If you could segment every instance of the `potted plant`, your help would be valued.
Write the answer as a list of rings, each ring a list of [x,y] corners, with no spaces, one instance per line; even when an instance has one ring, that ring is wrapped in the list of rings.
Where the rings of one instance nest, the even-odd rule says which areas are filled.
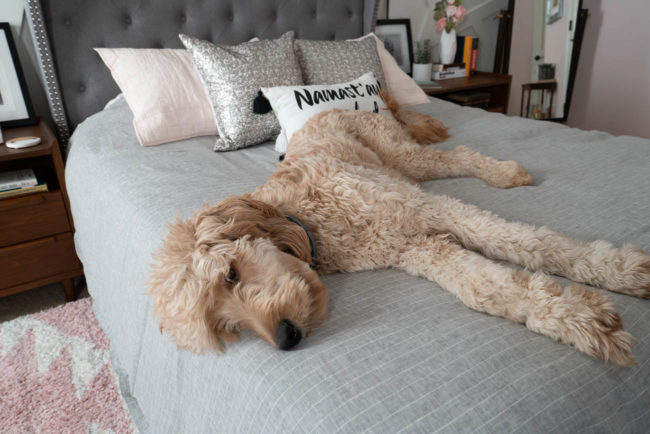
[[[461,5],[462,0],[441,0],[436,3],[434,11],[434,19],[436,22],[436,27],[437,31],[441,32],[440,45],[440,60],[442,64],[451,64],[455,57],[457,45],[456,42],[456,27],[460,21],[464,18],[466,12],[465,8]]]
[[[431,44],[429,39],[416,42],[415,62],[413,65],[413,80],[423,82],[431,80],[432,67],[431,58]]]

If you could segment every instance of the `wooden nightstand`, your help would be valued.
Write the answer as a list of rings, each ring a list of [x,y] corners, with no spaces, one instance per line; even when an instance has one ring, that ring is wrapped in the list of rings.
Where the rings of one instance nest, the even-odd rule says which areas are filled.
[[[42,142],[36,146],[20,149],[9,149],[4,144],[0,145],[0,171],[32,168],[38,177],[47,183],[48,191],[19,197],[0,199],[0,296],[5,296],[59,281],[63,284],[67,302],[76,299],[72,278],[83,275],[83,269],[75,251],[73,237],[74,229],[65,184],[63,162],[57,140],[49,128],[42,122],[36,126],[6,129],[2,131],[5,141],[15,137],[28,136],[39,136]]]
[[[492,112],[507,113],[509,96],[512,76],[508,75],[496,74],[478,71],[475,75],[468,77],[440,80],[436,81],[441,87],[421,86],[427,95],[434,96],[442,99],[449,100],[449,95],[469,91],[478,91],[490,93],[490,101],[486,110]]]

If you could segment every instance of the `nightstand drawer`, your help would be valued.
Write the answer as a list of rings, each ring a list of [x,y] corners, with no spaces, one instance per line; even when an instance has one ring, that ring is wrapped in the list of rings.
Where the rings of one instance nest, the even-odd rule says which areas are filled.
[[[71,233],[65,233],[59,235],[40,239],[21,244],[0,248],[0,287],[10,287],[64,272],[80,268],[80,264],[76,258],[74,247],[73,237]]]
[[[37,194],[15,198],[0,200],[0,247],[7,246],[69,231],[70,228],[62,196],[59,191]]]

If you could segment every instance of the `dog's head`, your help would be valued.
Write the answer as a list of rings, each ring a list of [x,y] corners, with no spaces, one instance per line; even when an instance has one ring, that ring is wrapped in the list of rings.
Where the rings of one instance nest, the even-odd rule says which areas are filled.
[[[205,208],[195,214],[191,220],[178,220],[172,224],[160,250],[155,256],[149,292],[153,296],[154,308],[160,327],[171,334],[178,346],[196,352],[201,352],[209,348],[223,349],[225,341],[236,340],[242,327],[251,329],[271,344],[281,349],[289,349],[325,322],[327,314],[327,290],[309,265],[312,261],[309,240],[303,228],[289,221],[273,207],[265,203],[243,196],[227,198],[213,208]]]

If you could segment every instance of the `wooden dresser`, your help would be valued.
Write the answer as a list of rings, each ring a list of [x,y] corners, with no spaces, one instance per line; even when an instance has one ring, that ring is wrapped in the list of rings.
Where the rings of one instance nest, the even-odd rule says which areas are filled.
[[[485,92],[490,94],[490,101],[486,110],[492,112],[507,113],[509,96],[512,77],[509,75],[496,74],[487,72],[477,71],[476,74],[468,77],[440,80],[436,81],[439,85],[435,87],[425,85],[421,85],[421,87],[427,95],[434,96],[442,99],[449,100],[449,95],[470,91],[478,91]]]
[[[57,140],[49,128],[42,122],[36,126],[3,129],[4,140],[25,136],[38,136],[42,139],[39,145],[21,149],[12,149],[0,144],[0,171],[32,168],[38,177],[47,183],[48,191],[19,197],[0,199],[0,296],[5,296],[55,282],[60,281],[64,288],[67,301],[74,300],[75,296],[72,278],[83,274],[82,266],[76,255],[73,238],[74,229],[65,184],[63,162]]]

